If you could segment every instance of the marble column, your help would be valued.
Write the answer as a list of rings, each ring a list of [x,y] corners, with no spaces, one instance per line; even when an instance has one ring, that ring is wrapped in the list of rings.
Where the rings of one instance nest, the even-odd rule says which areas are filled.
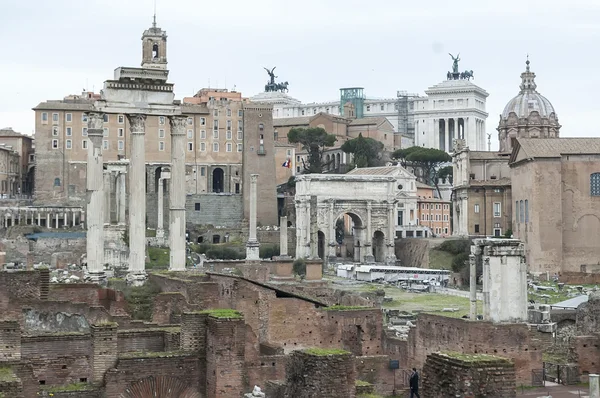
[[[15,226],[15,216],[14,212],[11,212],[11,227]],[[57,227],[58,225],[58,213],[56,217],[57,219]]]
[[[75,227],[76,223],[76,214],[74,210],[72,210],[72,226]]]
[[[116,186],[117,194],[118,218],[118,224],[122,225],[126,223],[126,174],[122,172],[118,174]]]
[[[388,232],[387,234],[388,238],[386,262],[389,265],[395,265],[396,261],[395,250],[395,219],[394,215],[395,205],[394,203],[388,203]]]
[[[46,219],[46,226],[48,229],[52,229],[51,222],[51,216],[50,212],[47,212]]]
[[[186,214],[185,210],[186,192],[186,172],[185,168],[186,142],[185,143],[187,116],[174,116],[169,118],[171,130],[171,169],[170,198],[169,227],[170,257],[170,270],[183,271],[186,267],[186,240],[185,236],[186,226]],[[256,205],[256,195],[255,197],[255,207]]]
[[[258,174],[251,174],[250,199],[250,209],[249,232],[249,237],[246,246],[246,260],[260,260],[259,251],[260,244],[257,239],[256,233],[257,223],[257,184]]]
[[[334,206],[334,200],[332,199],[329,205],[329,241],[328,262],[336,261],[336,248],[337,244],[336,239],[336,221],[334,211],[335,213]]]
[[[373,254],[372,239],[373,234],[372,227],[372,205],[369,200],[367,203],[367,218],[366,235],[364,238],[364,242],[365,252],[364,256],[365,262],[370,263],[376,262]]]
[[[303,257],[307,258],[311,258],[311,204],[310,199],[305,202],[305,211],[304,215],[305,219],[305,229]]]
[[[163,212],[164,204],[163,205],[164,199],[164,180],[161,176],[158,180],[157,197],[157,224],[156,237],[160,239],[164,239],[165,232],[164,229],[164,216]]]
[[[599,380],[600,376],[597,374],[589,374],[589,398],[600,398],[600,384]]]
[[[103,171],[103,178],[104,184],[103,188],[104,194],[104,224],[111,225],[111,191],[112,173],[109,171]]]
[[[140,114],[128,114],[127,117],[130,127],[131,141],[131,149],[130,170],[129,174],[130,184],[129,203],[131,204],[129,210],[129,270],[128,281],[134,285],[144,284],[145,278],[146,218],[146,182],[145,145],[145,127],[146,115]]]
[[[310,197],[310,253],[310,259],[319,259],[319,254],[318,223],[318,201],[317,196],[314,195]]]
[[[280,257],[287,257],[288,255],[288,239],[287,235],[288,231],[287,222],[287,216],[284,216],[280,217]]]
[[[301,258],[305,257],[304,253],[305,247],[305,241],[306,227],[305,222],[306,218],[305,215],[306,207],[304,201],[298,200],[296,202],[296,258]]]
[[[104,115],[101,113],[88,113],[88,145],[86,179],[86,185],[88,202],[87,206],[89,217],[87,224],[86,239],[87,263],[88,271],[94,281],[101,282],[104,280],[104,209],[105,204],[102,144],[103,136],[103,123]]]
[[[37,225],[40,226],[41,226],[41,214],[38,210],[37,215]]]

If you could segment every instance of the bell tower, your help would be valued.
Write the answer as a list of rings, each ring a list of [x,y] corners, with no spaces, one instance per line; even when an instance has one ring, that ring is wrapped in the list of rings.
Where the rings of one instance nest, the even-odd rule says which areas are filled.
[[[142,38],[142,62],[141,64],[142,68],[153,69],[160,69],[167,70],[167,38],[166,31],[164,31],[156,25],[156,13],[153,19],[152,27],[144,31]]]

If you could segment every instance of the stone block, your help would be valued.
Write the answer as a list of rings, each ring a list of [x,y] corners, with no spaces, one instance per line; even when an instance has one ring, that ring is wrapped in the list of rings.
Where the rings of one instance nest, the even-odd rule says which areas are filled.
[[[305,281],[318,281],[322,280],[323,272],[322,274],[323,260],[310,260],[306,259],[306,274]]]

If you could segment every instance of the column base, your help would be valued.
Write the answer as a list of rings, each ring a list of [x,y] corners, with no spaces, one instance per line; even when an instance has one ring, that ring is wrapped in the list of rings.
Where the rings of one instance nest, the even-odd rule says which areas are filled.
[[[385,261],[386,265],[393,266],[397,265],[396,264],[397,259],[395,255],[391,255],[393,256],[387,256]]]
[[[165,230],[163,229],[157,229],[156,232],[156,238],[163,238],[164,240],[165,234]]]
[[[364,261],[366,263],[375,263],[375,259],[373,255],[371,254],[367,254],[366,256],[365,254]]]
[[[98,284],[102,286],[106,286],[108,281],[108,279],[104,271],[99,271],[101,272],[89,272],[86,276],[85,274],[85,279],[87,279],[93,283],[94,283]]]
[[[258,241],[248,241],[246,244],[246,260],[260,260],[260,256],[259,252],[260,244]]]
[[[140,272],[139,271],[137,272],[129,272],[125,279],[127,284],[127,285],[134,286],[143,286],[145,283],[147,279],[147,275],[144,271]]]

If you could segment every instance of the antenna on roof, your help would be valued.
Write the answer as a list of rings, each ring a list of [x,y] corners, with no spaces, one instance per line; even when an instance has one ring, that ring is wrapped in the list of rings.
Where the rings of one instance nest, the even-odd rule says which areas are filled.
[[[156,28],[156,0],[154,0],[154,7],[153,24],[153,28]]]

